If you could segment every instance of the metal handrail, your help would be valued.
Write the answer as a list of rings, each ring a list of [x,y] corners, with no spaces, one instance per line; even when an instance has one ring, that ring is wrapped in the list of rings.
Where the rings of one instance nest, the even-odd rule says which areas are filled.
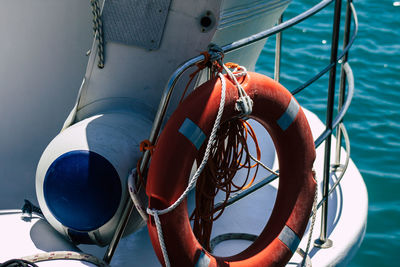
[[[342,120],[343,120],[344,116],[349,108],[354,94],[354,79],[353,72],[350,66],[347,62],[342,66],[346,66],[345,72],[352,76],[346,80],[349,82],[348,87],[347,97],[344,103],[342,108],[338,113],[332,123],[332,128],[336,128]],[[333,129],[325,129],[315,141],[314,143],[316,148],[320,146],[324,141],[328,135],[332,134]],[[350,82],[352,83],[352,87],[350,87]]]
[[[279,177],[275,174],[271,174],[252,186],[247,189],[233,195],[226,203],[227,207],[228,206],[234,203],[248,195],[254,192],[275,180]],[[348,94],[345,103],[351,104],[350,103],[354,94],[354,80],[353,73],[349,64],[347,62],[345,63],[344,64],[344,68],[346,72],[346,76],[348,84]],[[332,193],[334,188],[338,185],[336,184],[331,187],[331,188],[329,192]],[[324,200],[324,197],[318,205],[318,207],[321,206],[321,205]],[[335,122],[336,121],[340,118],[340,114],[335,118]],[[215,205],[215,208],[218,208],[221,204],[219,203]],[[339,123],[337,124],[333,124],[335,128]],[[315,140],[315,145],[317,144]]]
[[[341,110],[338,113],[334,119],[332,123],[332,129],[326,129],[315,141],[315,145],[316,149],[319,145],[321,145],[328,135],[332,134],[333,128],[337,127],[339,124],[343,119],[351,103],[353,95],[354,95],[354,78],[352,70],[349,64],[347,62],[343,64],[344,67],[346,72],[346,76],[350,75],[350,77],[346,77],[348,82],[348,94],[346,99]]]
[[[269,29],[226,45],[221,48],[225,54],[231,52],[267,38],[299,23],[317,13],[336,0],[323,0],[304,12],[296,16]],[[179,66],[170,77],[164,89],[149,138],[149,141],[154,144],[156,143],[166,112],[171,97],[176,84],[185,71],[194,66],[205,59],[205,55],[199,55],[188,60]],[[342,120],[350,104],[353,95],[354,81],[349,63],[345,63],[348,74],[347,78],[349,85],[349,91],[342,109],[340,110],[330,126],[319,136],[315,142],[316,148],[327,138],[332,134],[332,129],[336,127]],[[299,87],[292,91],[292,94],[296,94],[317,80],[334,67],[335,67],[339,60],[345,56],[353,43],[358,30],[358,22],[355,10],[351,0],[348,0],[350,4],[355,24],[353,34],[349,42],[338,57],[320,72],[312,78]],[[115,251],[116,247],[129,220],[130,215],[134,207],[129,197],[125,204],[124,211],[118,224],[116,231],[103,259],[109,263]],[[269,183],[278,177],[275,175],[271,175],[262,181],[242,192],[244,196],[234,195],[238,199],[233,199],[231,204]],[[147,167],[150,157],[149,151],[145,151],[139,170],[143,173]]]

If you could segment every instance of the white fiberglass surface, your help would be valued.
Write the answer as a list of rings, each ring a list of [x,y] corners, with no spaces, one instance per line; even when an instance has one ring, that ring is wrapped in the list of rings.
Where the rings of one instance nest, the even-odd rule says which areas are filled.
[[[0,132],[0,192],[1,198],[0,209],[20,208],[24,203],[25,198],[37,203],[35,193],[35,173],[37,164],[44,149],[51,140],[61,129],[64,121],[74,104],[84,73],[87,61],[86,51],[90,49],[93,36],[92,31],[90,6],[88,2],[79,0],[57,1],[37,0],[33,1],[19,0],[2,0],[0,11],[0,35],[3,39],[0,43],[0,118],[2,126]]]

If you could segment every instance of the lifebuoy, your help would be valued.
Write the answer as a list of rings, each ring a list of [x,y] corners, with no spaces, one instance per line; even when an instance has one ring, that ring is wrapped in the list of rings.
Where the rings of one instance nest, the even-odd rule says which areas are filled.
[[[241,84],[254,103],[253,110],[250,116],[265,127],[273,139],[278,155],[280,171],[279,187],[275,204],[270,219],[262,232],[254,243],[241,253],[230,257],[217,257],[206,251],[198,242],[192,231],[188,216],[186,200],[171,212],[159,216],[161,223],[164,240],[171,266],[282,266],[287,263],[296,249],[305,230],[311,212],[316,184],[312,172],[313,163],[315,158],[315,150],[311,131],[306,118],[298,103],[283,86],[264,75],[250,72],[241,80]],[[221,82],[219,78],[206,82],[189,95],[171,116],[159,138],[154,152],[149,170],[146,191],[149,198],[149,208],[159,210],[167,208],[177,200],[186,188],[194,160],[204,153],[206,138],[210,133],[219,107],[221,92]],[[234,105],[238,97],[237,88],[226,78],[226,97],[222,122],[238,115]],[[153,217],[148,220],[148,229],[153,246],[160,262],[164,262]]]

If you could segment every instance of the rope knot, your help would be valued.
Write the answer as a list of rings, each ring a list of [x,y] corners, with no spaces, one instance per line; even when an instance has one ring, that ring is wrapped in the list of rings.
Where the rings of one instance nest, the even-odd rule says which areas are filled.
[[[222,60],[224,56],[224,52],[223,52],[222,48],[215,44],[210,44],[207,51],[204,51],[200,53],[204,56],[204,59],[196,64],[197,68],[194,72],[189,75],[189,79],[190,78],[183,91],[181,98],[179,102],[180,103],[182,102],[191,83],[198,73],[202,70],[207,67],[215,71],[215,69],[218,73],[222,72],[223,66]],[[215,74],[213,72],[212,76],[213,78]]]
[[[144,140],[140,143],[139,148],[141,152],[150,151],[151,156],[152,155],[154,151],[155,147],[155,145],[153,145],[150,141],[146,139],[147,140]]]
[[[140,189],[141,185],[145,185],[145,181],[143,175],[140,170],[142,158],[141,158],[137,161],[136,168],[136,173],[138,178],[135,182],[137,190],[138,192]],[[150,155],[154,155],[153,154],[155,147],[148,139],[144,140],[140,143],[139,148],[141,152],[150,151]]]
[[[208,45],[208,51],[210,55],[210,59],[211,61],[215,61],[222,60],[224,56],[224,52],[222,48],[219,46],[215,44],[212,43]]]
[[[217,72],[222,72],[223,67],[223,63],[224,53],[223,49],[219,46],[215,44],[212,43],[208,45],[208,52],[210,56],[209,60],[214,67],[216,68]]]
[[[240,77],[248,75],[247,74],[247,70],[242,66],[237,65],[239,64],[229,62],[224,65],[223,66],[223,67],[231,81],[235,84],[238,90],[238,93],[239,97],[235,105],[235,109],[240,112],[242,116],[246,116],[252,113],[253,103],[253,101],[250,97],[246,92],[238,81],[236,77]],[[233,68],[233,71],[229,70]]]
[[[191,78],[195,76],[197,73],[205,68],[210,66],[210,61],[211,55],[207,52],[209,51],[204,51],[200,53],[204,56],[204,60],[203,60],[195,65],[199,68],[196,71],[191,74],[190,75]]]
[[[236,102],[235,107],[235,109],[241,113],[242,115],[246,116],[252,113],[253,101],[247,94],[240,97],[239,98]]]

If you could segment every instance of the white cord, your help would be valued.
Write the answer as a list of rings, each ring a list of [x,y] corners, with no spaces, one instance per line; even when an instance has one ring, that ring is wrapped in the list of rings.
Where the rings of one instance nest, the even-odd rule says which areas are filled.
[[[279,177],[279,173],[278,173],[267,166],[259,160],[249,153],[250,158],[256,162],[265,169],[271,173]]]
[[[178,199],[170,206],[162,210],[159,210],[147,208],[147,214],[154,216],[157,231],[160,247],[161,248],[165,264],[168,267],[170,267],[170,264],[167,251],[165,245],[162,231],[161,222],[159,216],[170,212],[176,208],[187,196],[190,191],[195,187],[197,180],[205,166],[207,162],[211,152],[212,147],[215,141],[217,131],[219,127],[224,108],[225,102],[226,83],[225,78],[220,72],[218,75],[221,80],[221,97],[218,112],[210,136],[202,161],[199,166],[195,173],[189,182],[188,186]]]

